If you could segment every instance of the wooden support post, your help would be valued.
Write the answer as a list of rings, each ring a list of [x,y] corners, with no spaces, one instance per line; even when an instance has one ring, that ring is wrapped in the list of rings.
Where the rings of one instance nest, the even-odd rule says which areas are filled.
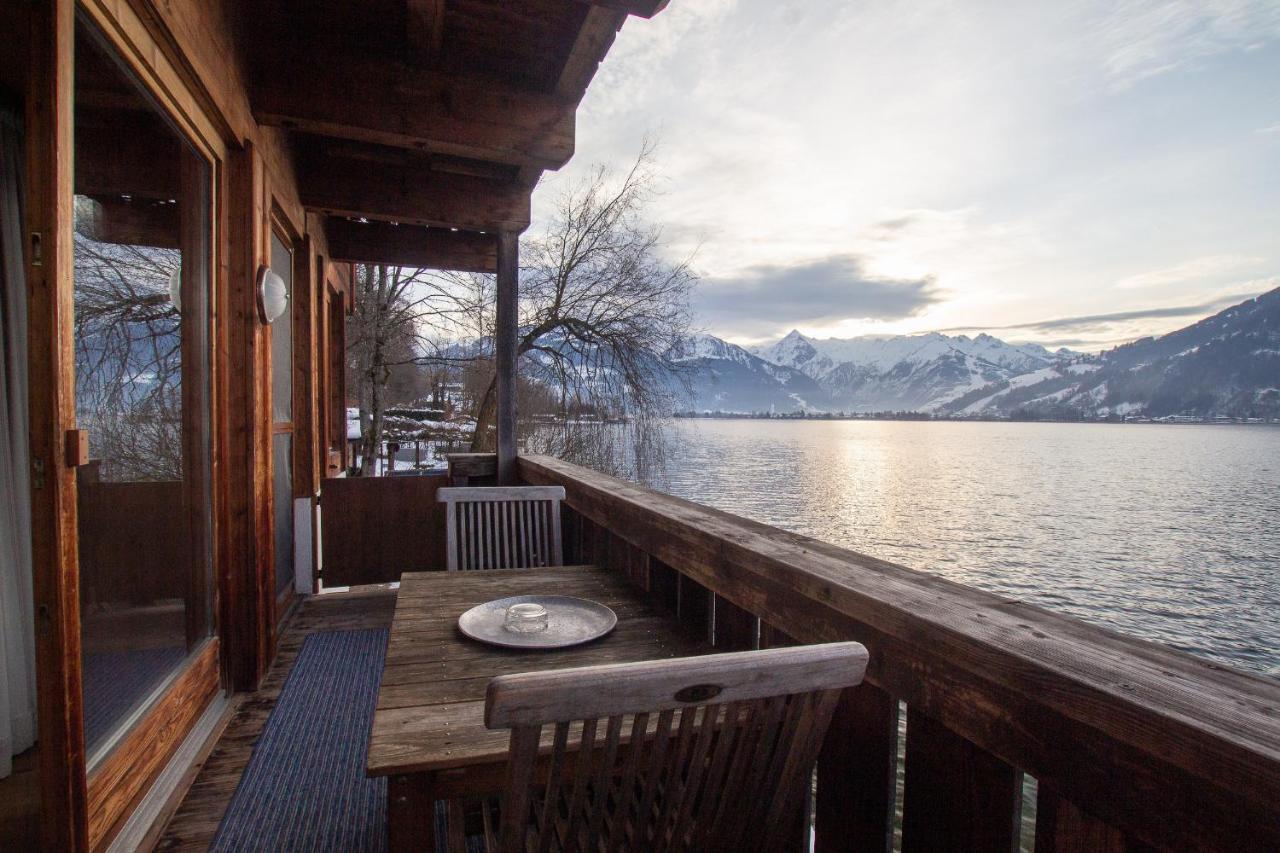
[[[500,486],[516,485],[516,401],[518,329],[518,234],[512,231],[503,231],[498,236],[496,303],[495,357],[497,379],[497,479]]]

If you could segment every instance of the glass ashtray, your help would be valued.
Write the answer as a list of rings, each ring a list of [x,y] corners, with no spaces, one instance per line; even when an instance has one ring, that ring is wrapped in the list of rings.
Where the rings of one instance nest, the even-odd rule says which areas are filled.
[[[548,624],[548,610],[543,606],[536,603],[525,602],[513,604],[506,609],[504,627],[508,631],[516,633],[533,633],[547,630]]]

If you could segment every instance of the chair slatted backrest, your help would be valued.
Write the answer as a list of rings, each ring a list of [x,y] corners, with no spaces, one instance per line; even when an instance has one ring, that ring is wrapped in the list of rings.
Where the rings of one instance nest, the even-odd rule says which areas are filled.
[[[449,487],[438,490],[437,499],[446,504],[446,545],[448,570],[467,570],[556,566],[563,564],[561,524],[561,504],[566,493],[561,486],[523,486],[519,487]]]
[[[509,773],[500,808],[500,849],[506,853],[573,850],[616,851],[777,850],[799,842],[801,809],[812,770],[841,690],[861,682],[867,661],[867,650],[858,643],[836,643],[502,676],[490,682],[486,699],[486,726],[511,729]]]

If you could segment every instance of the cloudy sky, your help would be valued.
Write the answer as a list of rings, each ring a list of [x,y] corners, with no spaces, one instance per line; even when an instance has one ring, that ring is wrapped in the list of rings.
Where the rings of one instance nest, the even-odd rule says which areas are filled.
[[[742,343],[770,339],[795,327],[816,336],[988,330],[1011,340],[1094,349],[1179,327],[1233,301],[1280,286],[1280,0],[989,0],[675,0],[654,20],[630,19],[580,108],[576,160],[540,188],[535,207],[595,161],[627,166],[646,134],[657,138],[662,193],[650,212],[663,225],[672,258],[693,252],[700,281],[696,303],[701,327]]]

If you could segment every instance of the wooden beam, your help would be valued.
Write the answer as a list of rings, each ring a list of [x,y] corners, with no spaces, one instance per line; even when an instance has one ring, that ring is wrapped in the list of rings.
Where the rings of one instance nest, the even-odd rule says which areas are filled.
[[[507,164],[557,169],[574,154],[575,104],[495,80],[474,80],[418,69],[405,63],[327,55],[319,62],[314,55],[276,61],[263,75],[253,97],[255,115],[259,122],[318,134]]]
[[[366,218],[412,224],[481,231],[510,230],[519,233],[529,226],[530,219],[530,189],[512,181],[501,181],[434,171],[427,161],[400,164],[354,160],[333,156],[322,149],[313,147],[299,152],[297,160],[299,193],[305,208],[331,215]]]
[[[127,200],[115,195],[89,198],[77,201],[77,230],[82,234],[102,243],[181,249],[179,207],[162,201],[142,198]]]
[[[577,104],[583,97],[600,64],[604,60],[627,16],[627,10],[617,8],[628,4],[625,0],[618,0],[617,4],[605,3],[594,3],[585,16],[574,41],[567,53],[553,89],[554,97],[561,101]],[[537,164],[522,164],[517,177],[518,182],[531,189],[536,187],[545,168]]]
[[[406,0],[406,16],[407,40],[410,50],[409,60],[419,64],[434,65],[438,59],[442,45],[445,8],[445,0]]]
[[[485,233],[373,221],[364,222],[335,216],[326,218],[325,228],[333,261],[394,265],[420,268],[492,273],[497,271],[497,233]]]
[[[573,44],[567,54],[554,90],[555,95],[559,100],[576,103],[581,100],[600,63],[604,60],[626,18],[626,12],[595,5],[588,12]]]
[[[497,466],[498,486],[517,484],[516,461],[516,397],[518,348],[518,233],[511,231],[504,231],[498,236],[496,298],[495,356],[497,381]]]

